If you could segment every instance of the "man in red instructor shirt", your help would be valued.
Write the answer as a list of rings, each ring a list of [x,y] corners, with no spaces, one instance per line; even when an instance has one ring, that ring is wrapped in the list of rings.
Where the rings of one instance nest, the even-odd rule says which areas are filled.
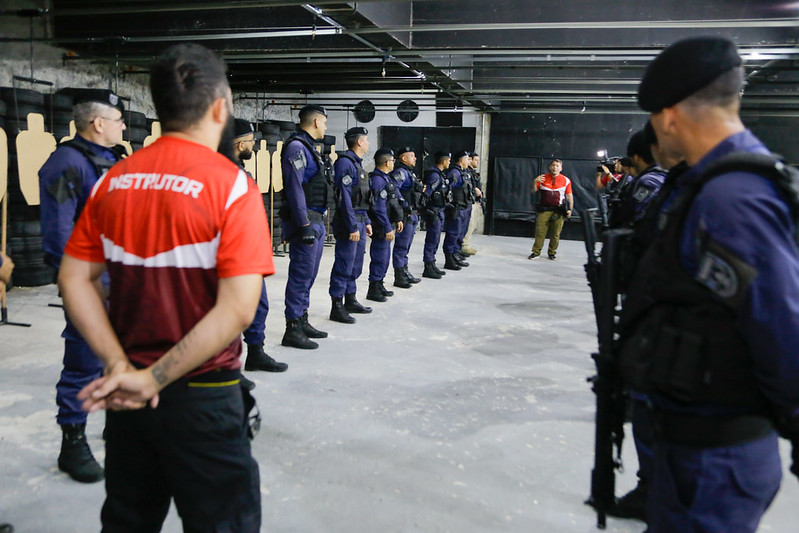
[[[560,234],[566,218],[571,217],[573,206],[573,198],[571,182],[566,176],[560,173],[562,169],[562,161],[554,158],[549,165],[549,173],[538,175],[532,185],[533,191],[539,192],[535,231],[535,238],[531,253],[527,259],[533,259],[539,256],[543,247],[545,239],[549,236],[548,258],[553,261],[556,257]]]
[[[68,314],[105,365],[105,376],[91,383],[80,394],[86,410],[108,409],[106,424],[106,498],[101,515],[104,531],[158,531],[173,499],[186,531],[260,531],[261,513],[258,466],[251,454],[240,376],[241,332],[253,320],[264,276],[275,272],[270,247],[252,245],[271,241],[260,194],[246,174],[216,150],[232,124],[232,97],[222,60],[201,45],[183,44],[169,48],[152,66],[150,83],[154,104],[164,132],[162,138],[119,163],[97,182],[67,245],[59,276],[59,284]],[[107,268],[111,281],[108,313],[96,288],[99,276]]]

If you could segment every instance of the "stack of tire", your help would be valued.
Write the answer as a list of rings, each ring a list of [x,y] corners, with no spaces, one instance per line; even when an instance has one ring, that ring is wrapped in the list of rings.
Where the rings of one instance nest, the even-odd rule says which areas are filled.
[[[71,95],[55,93],[56,94],[45,94],[45,129],[53,133],[57,143],[70,134],[69,124],[73,119],[72,104],[73,106],[73,99]]]
[[[144,113],[132,111],[127,108],[123,114],[126,124],[126,128],[123,134],[123,139],[131,143],[131,147],[134,152],[142,148],[145,138],[150,135],[150,130],[148,124],[148,119]]]
[[[16,265],[12,278],[12,284],[18,286],[38,286],[52,283],[55,278],[55,270],[45,264],[39,216],[39,206],[29,206],[21,191],[17,164],[16,137],[20,131],[27,130],[27,113],[37,113],[48,116],[45,104],[45,95],[36,91],[25,89],[5,87],[0,89],[0,110],[4,113],[2,124],[8,138],[9,157],[8,180],[8,233],[7,252]],[[61,103],[61,99],[51,100],[50,104]],[[55,116],[53,111],[50,116]]]
[[[270,202],[270,193],[263,194],[263,199],[269,221],[272,221],[271,203],[273,203],[274,215],[274,225],[272,229],[272,239],[273,251],[277,249],[283,241],[282,229],[278,213],[283,204],[283,197],[282,190],[274,193],[272,202]],[[262,135],[267,144],[268,151],[272,154],[277,150],[277,142],[285,140],[288,135],[284,136],[281,130],[281,126],[279,121],[266,121],[257,125],[257,129]],[[294,131],[294,123],[290,123],[292,127],[292,131]]]
[[[332,170],[333,161],[329,161],[332,148],[336,141],[336,136],[325,135],[318,147],[321,151],[324,160],[329,162]],[[328,220],[331,224],[336,210],[335,195],[332,187],[330,187],[328,193]],[[326,240],[329,242],[333,242],[333,237],[329,227],[327,227],[328,233]]]

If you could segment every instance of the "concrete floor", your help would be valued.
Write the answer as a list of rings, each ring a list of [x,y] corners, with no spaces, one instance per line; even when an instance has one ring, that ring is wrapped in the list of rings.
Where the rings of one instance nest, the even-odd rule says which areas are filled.
[[[584,250],[582,242],[562,241],[558,261],[526,260],[531,241],[519,238],[476,236],[473,243],[480,250],[467,269],[402,290],[351,326],[330,322],[327,286],[334,251],[327,247],[312,296],[311,323],[331,334],[315,352],[279,347],[283,329],[283,291],[289,258],[276,258],[278,273],[266,280],[273,311],[267,319],[267,352],[291,366],[286,374],[250,373],[265,421],[253,447],[261,469],[264,532],[595,532],[595,513],[582,503],[588,494],[592,460],[594,399],[584,378],[594,372],[589,353],[596,348],[594,317],[583,272]],[[58,302],[56,287],[11,290],[8,303],[10,319],[34,323],[31,328],[0,327],[0,521],[12,522],[19,532],[82,532],[99,530],[99,512],[104,496],[103,484],[83,485],[73,482],[55,467],[61,436],[55,421],[54,386],[60,373],[62,312],[47,305]],[[789,447],[783,442],[785,477],[782,489],[758,531],[785,532],[796,531],[797,480],[787,470]],[[636,466],[631,439],[624,450],[628,471],[617,480],[619,495],[634,487]],[[102,413],[90,416],[88,433],[98,459],[102,459]],[[642,532],[643,523],[609,518],[608,532]],[[421,274],[421,232],[412,248],[411,272]],[[182,530],[173,508],[163,531],[176,532]],[[361,282],[359,292],[363,301],[367,283]]]

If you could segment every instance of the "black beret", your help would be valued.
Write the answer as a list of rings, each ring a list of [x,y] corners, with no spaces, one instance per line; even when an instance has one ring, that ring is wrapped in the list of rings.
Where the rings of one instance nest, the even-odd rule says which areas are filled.
[[[382,156],[388,155],[392,157],[394,157],[394,151],[388,148],[379,148],[375,153],[374,158],[376,159]]]
[[[727,39],[718,37],[698,37],[681,40],[665,49],[648,65],[638,89],[638,103],[642,110],[652,113],[658,112],[665,108],[673,106],[708,85],[723,73],[742,65],[742,61],[733,42]]]
[[[234,138],[237,138],[245,136],[255,132],[250,122],[243,119],[235,118],[234,123]]]
[[[407,146],[400,148],[397,152],[397,156],[401,156],[406,153],[414,153],[415,155],[415,150],[408,146]]]
[[[438,151],[440,152],[436,152],[435,156],[436,160],[439,160],[447,158],[451,158],[451,153],[444,151]]]
[[[469,156],[469,152],[467,151],[461,151],[456,153],[454,158],[456,161],[459,160],[464,157],[468,157]]]
[[[348,139],[359,136],[364,136],[368,135],[368,130],[364,127],[360,126],[356,126],[351,128],[346,131],[344,137]]]
[[[480,155],[475,152],[469,152],[469,154],[468,155],[472,158],[477,157]]]
[[[102,89],[81,89],[73,95],[73,105],[88,102],[96,102],[117,108],[120,112],[124,112],[124,106],[121,98],[110,90]]]
[[[313,104],[309,104],[301,108],[299,113],[301,116],[312,112],[321,114],[327,118],[327,113],[324,107],[320,105]]]

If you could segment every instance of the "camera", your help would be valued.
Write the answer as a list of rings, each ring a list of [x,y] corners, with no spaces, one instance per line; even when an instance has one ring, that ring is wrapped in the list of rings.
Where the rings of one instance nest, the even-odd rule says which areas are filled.
[[[609,171],[614,172],[616,162],[621,159],[618,157],[611,157],[600,161],[598,166],[596,168],[596,172],[603,172],[602,166],[605,166]]]

